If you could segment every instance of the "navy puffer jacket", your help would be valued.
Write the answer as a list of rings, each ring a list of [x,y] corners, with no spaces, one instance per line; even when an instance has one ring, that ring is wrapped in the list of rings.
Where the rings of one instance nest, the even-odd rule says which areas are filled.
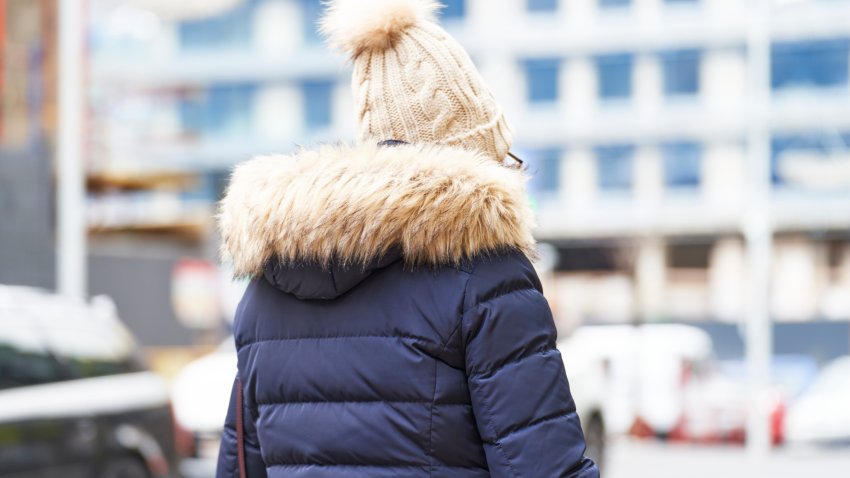
[[[526,255],[532,250],[523,174],[466,151],[450,148],[405,146],[386,148],[369,146],[301,152],[291,157],[262,157],[244,164],[235,172],[219,216],[225,254],[239,274],[253,277],[236,315],[235,334],[242,393],[246,464],[248,477],[327,478],[496,478],[597,477],[597,467],[584,456],[584,440],[559,353],[553,321],[538,279]],[[222,440],[217,477],[238,477],[235,391]]]

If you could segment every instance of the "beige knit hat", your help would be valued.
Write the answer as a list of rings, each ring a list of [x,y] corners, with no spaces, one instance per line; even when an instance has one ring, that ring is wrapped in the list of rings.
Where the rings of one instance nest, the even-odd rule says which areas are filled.
[[[352,83],[360,142],[376,142],[386,140],[400,140],[415,144],[445,144],[481,152],[498,161],[505,160],[511,145],[512,133],[499,106],[465,51],[435,20],[435,12],[443,6],[433,0],[331,0],[320,27],[331,45],[349,54],[353,63]]]

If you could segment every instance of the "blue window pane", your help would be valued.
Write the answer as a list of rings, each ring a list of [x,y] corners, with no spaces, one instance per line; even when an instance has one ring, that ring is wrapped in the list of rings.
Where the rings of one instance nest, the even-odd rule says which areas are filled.
[[[850,69],[850,39],[833,40],[798,42],[783,42],[774,44],[772,48],[772,87],[776,90],[799,87],[822,88],[847,86]]]
[[[524,159],[527,160],[529,171],[532,176],[530,187],[532,191],[544,193],[553,193],[558,191],[560,183],[560,177],[562,150],[557,148],[548,148],[546,149],[531,150]]]
[[[185,200],[200,200],[212,202],[218,201],[222,198],[222,194],[230,175],[229,171],[213,170],[208,170],[199,174],[194,188],[185,191],[180,194],[181,198]]]
[[[466,15],[466,0],[442,0],[442,4],[446,7],[441,10],[442,19],[463,19]]]
[[[557,11],[558,7],[558,0],[527,0],[526,8],[530,12],[553,12]]]
[[[610,145],[596,148],[598,186],[600,190],[607,191],[629,191],[633,188],[634,164],[634,146],[630,145]]]
[[[623,7],[631,5],[631,0],[599,0],[599,6],[604,8],[613,7]]]
[[[700,52],[696,50],[678,50],[665,52],[661,54],[664,93],[666,96],[693,95],[697,94],[699,90],[700,63],[701,57]]]
[[[629,54],[615,54],[613,55],[604,55],[596,58],[598,79],[598,88],[600,97],[604,99],[625,99],[631,97],[632,85],[632,71],[633,57]]]
[[[560,68],[561,60],[552,58],[540,59],[527,60],[523,62],[525,70],[527,89],[527,100],[531,103],[537,104],[544,103],[552,103],[557,101],[559,96],[559,84]]]
[[[180,102],[179,109],[182,123],[184,128],[188,133],[202,137],[237,137],[249,135],[251,131],[252,104],[256,88],[256,84],[230,84],[226,85],[216,85],[190,98],[185,99]]]
[[[834,155],[846,154],[850,149],[850,132],[843,133],[821,134],[816,133],[775,136],[772,140],[772,151],[771,172],[773,185],[782,186],[792,186],[799,181],[790,175],[786,167],[787,161],[796,153],[802,153],[812,161],[822,160],[827,161],[833,160]],[[813,169],[818,165],[812,165]]]
[[[304,96],[304,106],[305,124],[308,130],[315,130],[330,127],[332,120],[332,102],[333,90],[335,85],[333,81],[327,80],[318,80],[302,82],[302,89]]]
[[[250,0],[235,8],[209,18],[181,22],[178,27],[178,35],[181,48],[188,50],[203,50],[225,48],[248,48],[252,41],[253,17],[257,0]]]
[[[325,6],[324,2],[320,0],[300,0],[302,11],[303,29],[305,42],[309,44],[321,44],[321,37],[318,30],[318,24],[323,14]]]
[[[702,155],[702,148],[700,144],[696,143],[695,142],[674,142],[663,144],[661,148],[663,160],[665,185],[669,188],[695,188],[699,187],[700,183]]]

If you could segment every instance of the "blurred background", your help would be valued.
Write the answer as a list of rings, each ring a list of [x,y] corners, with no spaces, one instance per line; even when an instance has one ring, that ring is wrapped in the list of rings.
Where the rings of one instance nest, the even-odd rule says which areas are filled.
[[[443,0],[442,24],[466,47],[515,126],[516,149],[533,175],[529,196],[538,217],[539,269],[561,336],[560,345],[592,453],[609,477],[846,475],[850,468],[850,252],[850,0]],[[0,304],[0,472],[5,476],[211,476],[236,359],[228,327],[244,284],[232,282],[226,265],[218,265],[214,213],[233,166],[255,154],[292,152],[298,145],[354,140],[348,65],[326,49],[315,29],[324,7],[320,0],[0,0]]]

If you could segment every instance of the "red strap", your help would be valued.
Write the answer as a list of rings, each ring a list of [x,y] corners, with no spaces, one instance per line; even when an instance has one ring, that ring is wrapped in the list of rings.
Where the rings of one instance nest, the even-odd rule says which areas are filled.
[[[239,478],[247,478],[245,458],[244,441],[243,406],[242,389],[241,379],[237,378],[236,417],[237,447],[239,471]]]

